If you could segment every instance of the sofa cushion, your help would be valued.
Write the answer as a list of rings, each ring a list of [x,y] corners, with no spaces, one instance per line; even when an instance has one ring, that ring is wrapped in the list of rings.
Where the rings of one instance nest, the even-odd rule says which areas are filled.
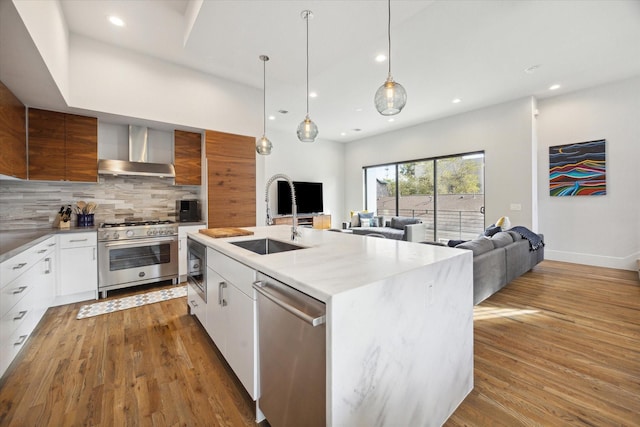
[[[391,220],[390,226],[395,229],[402,230],[404,230],[405,225],[417,224],[421,222],[421,220],[417,218],[405,217],[392,217]]]
[[[479,238],[457,245],[456,248],[472,250],[474,257],[481,254],[485,253],[494,249],[494,246],[490,239],[486,238]]]
[[[498,248],[506,246],[512,243],[513,243],[513,239],[511,235],[507,232],[502,231],[495,234],[491,237],[491,241],[493,244],[494,248]]]
[[[511,236],[514,242],[516,242],[522,239],[522,236],[518,233],[514,231],[508,230],[507,233],[509,233]]]

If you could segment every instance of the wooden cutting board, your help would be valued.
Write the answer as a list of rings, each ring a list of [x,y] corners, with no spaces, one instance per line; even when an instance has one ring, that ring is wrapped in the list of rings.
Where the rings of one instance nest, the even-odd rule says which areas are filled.
[[[199,232],[213,238],[223,238],[239,236],[243,236],[254,235],[253,231],[251,231],[239,228],[212,228],[210,229],[200,229]]]

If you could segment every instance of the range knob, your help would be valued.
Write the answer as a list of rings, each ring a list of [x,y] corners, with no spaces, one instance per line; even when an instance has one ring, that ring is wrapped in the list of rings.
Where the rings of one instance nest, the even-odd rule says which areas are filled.
[[[114,232],[113,237],[113,239],[119,239],[120,236],[119,236],[118,232]]]
[[[107,231],[105,231],[101,233],[101,239],[105,239],[106,240],[108,238],[109,234]]]
[[[134,232],[133,230],[127,230],[126,233],[127,237],[133,237],[135,233]]]
[[[147,233],[146,234],[150,236],[152,235],[152,231],[151,230],[147,230]]]

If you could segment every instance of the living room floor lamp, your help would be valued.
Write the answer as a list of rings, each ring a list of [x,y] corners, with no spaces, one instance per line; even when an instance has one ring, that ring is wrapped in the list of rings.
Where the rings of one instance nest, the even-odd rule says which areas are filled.
[[[390,0],[388,0],[388,75],[387,79],[381,87],[376,92],[374,100],[377,111],[382,115],[387,116],[398,114],[405,106],[407,98],[406,92],[402,85],[394,81],[391,72],[391,38],[390,34],[391,18],[391,13]]]
[[[298,139],[302,142],[314,142],[318,134],[318,129],[315,123],[309,118],[309,19],[313,18],[313,13],[309,10],[304,10],[301,12],[301,16],[306,22],[306,118],[298,125],[297,132]]]
[[[265,55],[260,55],[259,58],[263,63],[263,134],[261,138],[256,142],[256,150],[258,154],[263,155],[267,155],[271,154],[272,148],[272,144],[270,140],[266,137],[266,63],[269,59],[269,57]]]

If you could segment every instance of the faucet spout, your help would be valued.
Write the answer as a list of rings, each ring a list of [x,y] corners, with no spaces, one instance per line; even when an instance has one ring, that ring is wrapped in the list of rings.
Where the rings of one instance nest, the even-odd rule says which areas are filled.
[[[272,183],[278,179],[282,179],[288,182],[291,190],[292,208],[292,217],[291,240],[295,240],[296,237],[300,236],[300,234],[297,230],[297,208],[295,190],[292,180],[286,175],[282,174],[275,174],[267,181],[265,191],[266,213],[266,225],[272,225],[273,221],[270,214],[269,201],[269,189]]]

